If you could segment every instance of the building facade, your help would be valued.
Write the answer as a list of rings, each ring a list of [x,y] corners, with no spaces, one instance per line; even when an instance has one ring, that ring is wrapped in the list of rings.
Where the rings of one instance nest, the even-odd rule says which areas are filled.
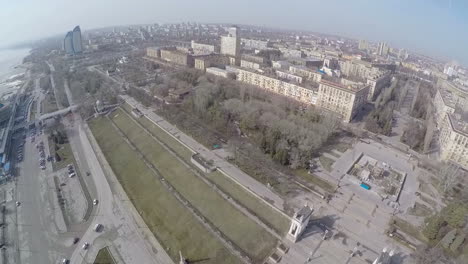
[[[368,86],[358,85],[345,85],[324,80],[322,80],[319,86],[317,106],[335,113],[345,122],[350,122],[355,116],[366,102],[368,91]]]
[[[391,81],[391,76],[390,72],[386,71],[379,71],[379,73],[374,75],[369,76],[367,80],[367,85],[369,86],[368,101],[373,101],[383,88],[389,86]]]
[[[265,41],[259,40],[242,38],[241,41],[245,48],[252,49],[257,49],[262,50],[266,49],[270,46],[269,41]]]
[[[73,32],[69,31],[66,35],[64,39],[63,48],[66,54],[71,55],[75,54],[74,53],[73,48]]]
[[[270,92],[283,95],[290,98],[302,103],[311,105],[316,103],[317,98],[317,92],[312,89],[306,88],[293,83],[291,83],[267,76],[245,69],[237,68],[237,80],[248,84],[257,86]]]
[[[457,113],[451,114],[447,113],[445,119],[444,117],[440,128],[439,144],[440,146],[440,156],[441,160],[446,161],[450,161],[456,163],[468,171],[468,113],[464,112],[465,113]]]
[[[387,43],[385,42],[379,42],[378,47],[377,54],[380,56],[387,56],[389,51],[389,48]]]
[[[146,50],[146,55],[147,57],[156,58],[160,58],[161,56],[161,52],[160,48],[154,47],[148,47]]]
[[[193,39],[191,42],[191,48],[193,52],[194,55],[206,55],[211,54],[216,52],[216,47],[213,45],[204,44],[200,43],[196,43]]]
[[[309,68],[303,66],[297,65],[292,65],[289,67],[289,71],[294,74],[304,77],[314,82],[320,82],[322,78],[322,74]]]
[[[75,54],[79,54],[83,52],[82,40],[80,27],[78,26],[76,26],[73,30],[73,49]]]
[[[281,79],[285,79],[296,83],[299,84],[303,83],[303,77],[295,75],[290,73],[277,70],[276,69],[275,73],[277,77]]]
[[[252,69],[257,70],[261,68],[261,65],[259,63],[246,60],[242,60],[244,59],[240,60],[240,66],[244,68]]]
[[[194,66],[194,60],[192,56],[191,55],[178,50],[168,49],[161,49],[161,59],[177,64],[185,66],[192,67]]]
[[[217,66],[221,66],[228,65],[230,61],[228,56],[217,54],[212,54],[210,55],[206,55],[198,56],[194,57],[194,67],[197,69],[205,71],[207,68]]]
[[[221,54],[227,55],[235,58],[238,59],[240,55],[240,42],[239,29],[236,27],[230,27],[228,30],[228,35],[226,36],[222,36],[221,39],[221,51],[220,49]]]

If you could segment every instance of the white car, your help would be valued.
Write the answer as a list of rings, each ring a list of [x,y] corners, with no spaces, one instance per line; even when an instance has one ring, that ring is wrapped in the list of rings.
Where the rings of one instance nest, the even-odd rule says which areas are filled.
[[[89,248],[89,243],[87,242],[85,242],[82,247],[83,250],[85,250]]]
[[[73,173],[70,173],[69,176],[71,178],[75,176],[76,175],[74,171]]]
[[[93,200],[93,205],[97,205],[98,204],[98,200],[96,199]]]
[[[64,258],[64,260],[63,258],[61,263],[64,264],[68,264],[69,262],[69,260]]]

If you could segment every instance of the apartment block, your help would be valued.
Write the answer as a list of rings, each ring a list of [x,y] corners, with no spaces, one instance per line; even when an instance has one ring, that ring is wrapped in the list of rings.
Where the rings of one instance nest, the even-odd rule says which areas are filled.
[[[317,71],[319,70],[316,69],[308,68],[304,66],[298,65],[292,65],[289,67],[289,71],[294,74],[307,78],[309,80],[316,82],[320,82],[322,78],[322,74]]]
[[[186,66],[191,67],[195,66],[194,65],[194,60],[192,56],[191,55],[178,50],[166,49],[161,49],[161,59],[177,64]]]
[[[367,80],[367,85],[369,86],[368,101],[373,101],[383,88],[389,86],[391,81],[391,75],[389,71],[380,71],[376,74],[370,75]]]
[[[146,50],[146,56],[153,58],[160,58],[161,56],[160,48],[156,47],[148,47]]]
[[[278,78],[288,80],[296,83],[299,84],[303,83],[303,77],[295,75],[290,73],[277,70],[276,69],[275,73]]]
[[[458,112],[453,114],[447,113],[441,124],[439,140],[440,150],[440,156],[441,160],[446,161],[450,161],[455,163],[468,170],[468,112]]]
[[[241,41],[245,48],[254,49],[258,49],[260,50],[267,49],[270,45],[269,41],[265,41],[259,40],[242,38]]]
[[[204,44],[195,42],[193,39],[191,42],[191,48],[194,55],[206,55],[211,54],[216,52],[216,47],[213,45]]]
[[[323,80],[322,79],[319,86],[317,106],[335,113],[345,122],[350,122],[354,118],[366,101],[369,89],[367,85],[342,85],[344,84]]]
[[[252,69],[257,70],[261,68],[261,64],[260,64],[256,62],[249,61],[242,59],[240,62],[240,66],[244,68]]]
[[[219,54],[210,54],[212,55],[207,55],[195,56],[194,59],[194,67],[197,69],[205,71],[207,68],[212,67],[228,65],[230,62],[229,57]]]
[[[226,70],[214,67],[210,67],[206,69],[206,73],[221,77],[228,78],[230,73]]]
[[[291,98],[297,101],[307,104],[315,104],[317,99],[317,92],[312,89],[300,86],[296,84],[284,81],[257,73],[250,70],[245,69],[237,68],[237,80],[248,84],[257,86],[270,92],[283,95]]]

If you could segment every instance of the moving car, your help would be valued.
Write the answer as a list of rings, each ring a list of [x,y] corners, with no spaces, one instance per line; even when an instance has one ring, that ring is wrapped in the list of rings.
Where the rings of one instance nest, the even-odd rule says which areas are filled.
[[[85,242],[82,247],[83,250],[85,250],[89,248],[89,243],[87,242]]]

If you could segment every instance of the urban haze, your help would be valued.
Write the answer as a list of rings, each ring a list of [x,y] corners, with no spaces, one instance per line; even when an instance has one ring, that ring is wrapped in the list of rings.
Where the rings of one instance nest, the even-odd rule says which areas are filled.
[[[69,2],[24,0],[0,4],[0,213],[0,263],[187,264],[267,264],[346,263],[361,264],[468,264],[468,129],[468,4],[464,1],[400,1],[261,1],[141,1],[110,0]]]

